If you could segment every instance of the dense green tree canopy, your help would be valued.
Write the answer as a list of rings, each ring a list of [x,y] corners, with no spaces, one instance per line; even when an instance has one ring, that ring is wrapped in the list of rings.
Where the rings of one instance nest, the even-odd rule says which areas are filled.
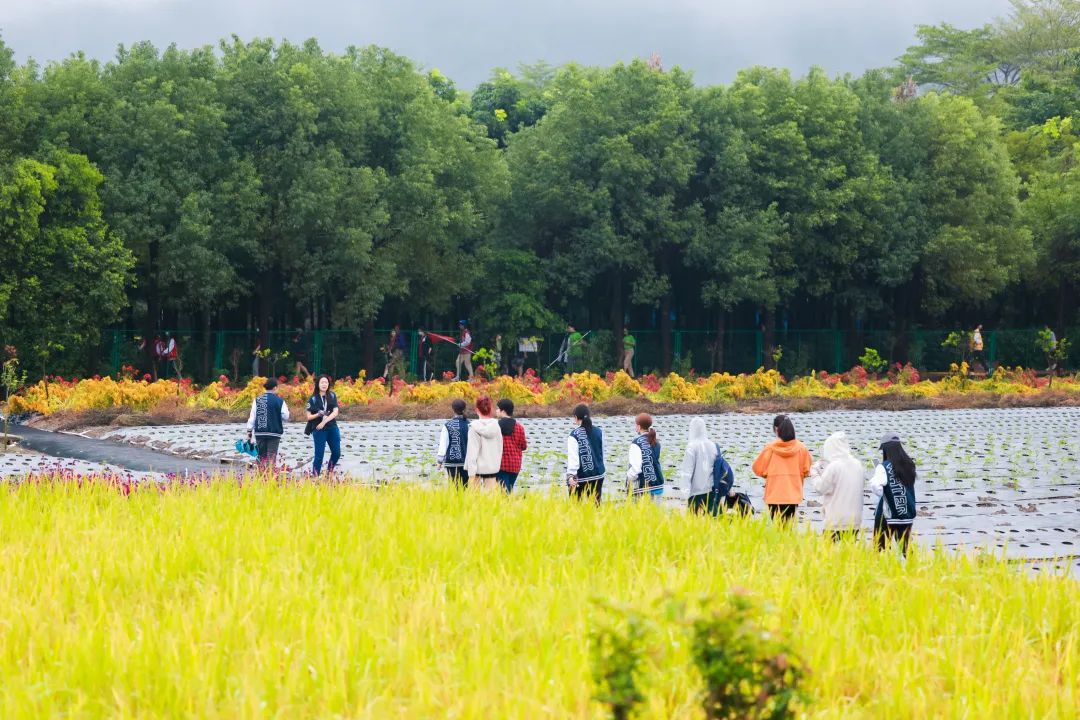
[[[59,63],[18,65],[0,41],[0,318],[0,338],[39,353],[46,333],[76,365],[92,362],[99,329],[114,323],[145,335],[177,326],[209,336],[214,329],[272,330],[347,328],[361,332],[372,363],[373,328],[398,323],[442,330],[469,316],[481,338],[555,330],[566,322],[619,334],[624,325],[658,330],[668,360],[673,329],[874,327],[902,336],[919,324],[1075,322],[1080,230],[1074,123],[1080,111],[1080,0],[1016,0],[1011,15],[979,28],[925,27],[895,66],[852,78],[751,67],[726,86],[697,87],[687,73],[641,60],[605,68],[537,65],[495,72],[469,93],[437,70],[423,71],[408,58],[374,47],[327,53],[318,44],[229,39],[212,48],[122,47],[104,64],[77,53]]]

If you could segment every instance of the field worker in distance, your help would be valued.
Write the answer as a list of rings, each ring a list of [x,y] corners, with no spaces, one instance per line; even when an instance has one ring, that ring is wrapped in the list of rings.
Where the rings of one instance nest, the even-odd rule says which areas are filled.
[[[778,439],[766,445],[752,465],[752,472],[765,479],[765,502],[772,517],[786,524],[794,520],[798,506],[803,500],[803,484],[811,469],[811,456],[806,447],[796,438],[794,426],[790,418],[785,415],[778,415],[773,422],[773,429]]]
[[[628,328],[624,328],[623,347],[622,368],[630,377],[634,377],[634,372],[632,363],[636,349],[636,340]]]
[[[469,422],[464,415],[467,403],[462,399],[454,399],[451,404],[454,416],[444,424],[440,432],[440,438],[437,453],[437,461],[440,468],[445,468],[452,485],[461,488],[467,487],[468,479],[464,469],[464,463],[468,447]]]
[[[570,496],[579,500],[585,497],[592,497],[598,506],[601,501],[603,484],[606,474],[604,461],[603,434],[601,428],[593,425],[589,408],[581,403],[573,410],[573,416],[576,426],[567,439],[567,482]]]
[[[473,340],[466,320],[459,320],[460,336],[458,343],[457,343],[459,350],[456,360],[456,380],[462,380],[462,370],[465,369],[468,374],[468,380],[472,380],[474,372],[472,364]]]
[[[330,456],[327,468],[328,474],[332,474],[341,457],[340,434],[336,419],[339,414],[339,405],[335,394],[331,389],[331,381],[328,375],[319,375],[314,392],[309,400],[307,408],[307,418],[314,444],[313,474],[318,477],[321,473],[325,447],[329,444]]]
[[[290,417],[288,406],[277,394],[276,389],[278,384],[276,378],[267,378],[264,384],[265,393],[254,399],[247,423],[249,441],[254,434],[258,457],[258,462],[261,467],[273,467],[276,462],[280,440],[284,431],[284,424]]]
[[[502,436],[502,458],[497,478],[500,484],[508,494],[512,493],[517,478],[520,472],[524,453],[527,449],[527,439],[522,425],[513,418],[514,410],[514,402],[506,397],[498,401],[497,408],[498,422]]]
[[[870,481],[872,492],[880,496],[875,513],[874,530],[879,550],[884,550],[889,540],[898,543],[902,553],[906,558],[913,522],[916,516],[916,498],[914,488],[916,477],[916,466],[905,450],[898,433],[891,431],[882,436],[880,447],[883,459],[876,467]]]
[[[657,439],[652,416],[646,413],[641,413],[635,417],[635,428],[637,435],[629,445],[628,455],[627,485],[630,496],[638,498],[648,495],[658,504],[663,492],[664,479],[660,462],[661,446]]]
[[[497,478],[501,465],[503,454],[503,436],[498,422],[493,416],[493,404],[490,397],[482,396],[476,400],[475,406],[480,418],[470,424],[468,432],[468,444],[465,460],[465,471],[470,478],[476,478],[484,489],[494,489],[497,485]]]
[[[810,481],[812,488],[822,496],[826,532],[831,532],[833,540],[838,541],[845,538],[854,539],[858,537],[863,511],[863,494],[865,479],[863,466],[853,454],[845,432],[836,432],[824,441],[821,459],[811,467]]]
[[[726,497],[731,491],[734,478],[733,472],[723,455],[718,444],[708,438],[704,420],[700,418],[693,418],[689,425],[687,446],[680,471],[688,486],[688,510],[695,513],[707,512],[715,518],[720,512]]]

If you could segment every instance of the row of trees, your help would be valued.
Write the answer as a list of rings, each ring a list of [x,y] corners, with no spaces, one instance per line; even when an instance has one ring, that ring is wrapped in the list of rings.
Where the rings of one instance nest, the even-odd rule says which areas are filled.
[[[928,27],[896,68],[836,79],[815,68],[799,79],[780,69],[749,68],[727,86],[696,87],[687,73],[642,60],[607,68],[531,66],[515,74],[500,70],[469,94],[437,71],[423,73],[408,59],[375,47],[328,54],[316,45],[232,40],[190,51],[137,44],[104,65],[77,53],[61,63],[16,65],[0,43],[0,340],[28,354],[61,355],[72,368],[86,368],[100,328],[116,320],[149,336],[161,327],[213,329],[357,328],[372,366],[376,325],[448,326],[467,316],[481,332],[521,335],[571,322],[620,332],[623,323],[660,329],[750,327],[892,327],[900,337],[917,325],[1074,322],[1080,212],[1073,161],[1080,82],[1074,43],[1051,36],[1068,49],[1002,56],[1003,36],[1046,19],[1032,10],[1054,5],[1080,36],[1078,2],[1029,0],[1008,20],[974,32]]]

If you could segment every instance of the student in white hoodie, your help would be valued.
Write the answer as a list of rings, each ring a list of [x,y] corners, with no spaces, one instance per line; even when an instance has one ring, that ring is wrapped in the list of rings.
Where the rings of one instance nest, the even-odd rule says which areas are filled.
[[[726,496],[730,493],[733,480],[733,474],[730,467],[723,458],[718,444],[708,438],[704,419],[694,418],[690,422],[685,453],[680,472],[688,487],[688,511],[695,513],[707,513],[715,517],[721,512]],[[724,474],[721,488],[714,487],[714,471],[718,457],[723,461]]]
[[[485,489],[493,489],[498,487],[497,478],[501,465],[503,450],[503,436],[498,422],[493,416],[493,405],[490,397],[484,396],[477,399],[475,406],[480,418],[470,423],[468,431],[467,449],[465,461],[465,469],[468,477],[477,478]]]
[[[813,465],[809,476],[811,487],[822,495],[826,532],[831,532],[833,540],[839,541],[845,538],[857,538],[863,514],[863,491],[865,482],[864,467],[853,454],[845,432],[835,432],[823,444],[822,459]]]

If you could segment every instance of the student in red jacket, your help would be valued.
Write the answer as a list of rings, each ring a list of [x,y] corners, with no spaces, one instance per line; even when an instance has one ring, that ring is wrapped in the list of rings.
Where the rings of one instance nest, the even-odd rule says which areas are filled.
[[[527,448],[527,441],[523,427],[513,416],[514,410],[514,404],[512,400],[504,398],[499,400],[497,404],[497,414],[503,438],[503,450],[500,470],[497,474],[497,480],[509,495],[511,494],[522,465],[523,453]]]

